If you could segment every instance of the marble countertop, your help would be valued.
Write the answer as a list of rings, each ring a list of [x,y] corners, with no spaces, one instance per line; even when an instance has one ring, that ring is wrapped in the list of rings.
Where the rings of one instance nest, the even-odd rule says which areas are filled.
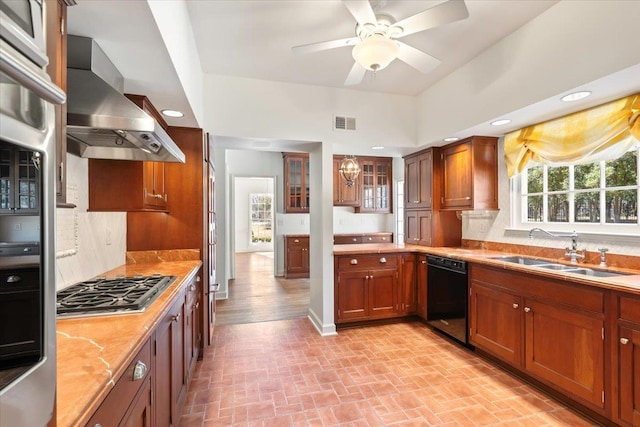
[[[610,268],[609,271],[619,271],[629,274],[620,276],[604,277],[587,276],[558,271],[545,269],[533,266],[523,265],[502,261],[499,257],[521,255],[517,254],[488,250],[451,247],[429,247],[407,244],[385,243],[377,244],[362,244],[334,245],[334,255],[350,255],[392,253],[404,253],[409,252],[443,256],[479,264],[483,264],[501,268],[535,274],[541,276],[602,288],[629,292],[640,295],[640,271],[621,268]],[[600,269],[597,265],[581,263],[577,267]],[[568,264],[566,260],[549,259],[550,262]],[[543,257],[534,256],[538,259]]]
[[[202,263],[198,260],[165,262],[128,264],[106,272],[104,276],[111,277],[121,275],[129,276],[137,274],[148,275],[155,273],[178,276],[176,280],[143,313],[101,316],[67,319],[57,318],[57,427],[84,426],[103,400],[111,390],[131,359],[143,346],[154,330],[158,322],[185,285],[196,275]]]

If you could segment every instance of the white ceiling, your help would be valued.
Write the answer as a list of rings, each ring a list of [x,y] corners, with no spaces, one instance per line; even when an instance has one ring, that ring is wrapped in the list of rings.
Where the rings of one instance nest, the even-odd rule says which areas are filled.
[[[355,20],[340,0],[185,0],[203,72],[207,73],[342,88],[353,62],[351,48],[345,47],[297,56],[290,51],[293,46],[354,36]],[[147,1],[99,0],[78,0],[78,5],[68,8],[68,33],[94,38],[125,78],[125,92],[147,95],[158,109],[170,108],[184,111],[187,117],[180,119],[167,119],[168,124],[178,126],[199,126],[183,90]],[[425,75],[398,60],[376,74],[374,80],[369,72],[362,83],[349,89],[408,95],[417,95],[555,4],[558,0],[466,0],[469,18],[405,37],[402,41],[441,60],[441,64],[429,74]],[[390,14],[400,20],[438,4],[443,0],[370,0],[378,11]],[[601,96],[588,98],[584,107],[573,104],[574,109],[595,105],[601,99],[605,101],[628,90],[628,83],[640,68],[639,64],[634,69],[601,81]],[[520,125],[518,114],[528,120],[544,120],[564,114],[554,101],[540,102],[514,114],[514,126]],[[488,126],[470,130],[476,134],[494,135],[497,130]]]

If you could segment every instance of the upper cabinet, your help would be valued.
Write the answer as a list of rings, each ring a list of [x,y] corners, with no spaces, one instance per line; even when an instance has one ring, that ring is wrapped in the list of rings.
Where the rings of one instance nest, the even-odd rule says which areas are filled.
[[[405,157],[405,198],[404,205],[405,209],[431,209],[432,205],[433,193],[432,187],[434,182],[433,175],[433,162],[434,154],[439,155],[439,150],[435,154],[433,149],[429,149],[424,151]]]
[[[67,36],[66,27],[67,3],[63,0],[46,0],[45,4],[46,36],[46,47],[49,60],[47,67],[47,72],[54,83],[66,92],[67,88]],[[66,128],[67,104],[55,105],[55,115],[56,163],[56,202],[59,207],[74,207],[67,204],[66,195],[66,153],[67,149]]]
[[[39,173],[36,163],[35,155],[33,151],[18,148],[12,145],[6,145],[0,142],[0,214],[10,213],[11,214],[37,214],[40,207],[38,194],[39,190]]]
[[[339,170],[344,157],[336,154],[333,158],[333,206],[351,206],[356,207],[360,206],[361,188],[362,188],[360,175],[351,186],[347,186],[346,182],[340,174]]]
[[[443,194],[441,199],[442,209],[453,210],[498,209],[497,162],[497,137],[473,136],[442,148],[441,154],[443,173],[443,184],[442,188]]]
[[[384,157],[362,157],[358,159],[361,171],[360,174],[362,185],[362,199],[360,207],[355,209],[359,212],[376,213],[392,213],[392,158]]]
[[[289,153],[283,153],[284,163],[284,179],[285,189],[284,193],[285,203],[285,213],[309,213],[309,158],[307,154]]]

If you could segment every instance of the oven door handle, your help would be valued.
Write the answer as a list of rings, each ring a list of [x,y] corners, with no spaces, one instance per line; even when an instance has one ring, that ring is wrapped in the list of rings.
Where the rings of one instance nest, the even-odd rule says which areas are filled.
[[[42,98],[54,104],[63,104],[66,100],[66,95],[64,91],[50,81],[48,76],[42,69],[35,69],[29,61],[17,55],[16,51],[12,48],[4,41],[0,41],[0,70],[16,81]]]

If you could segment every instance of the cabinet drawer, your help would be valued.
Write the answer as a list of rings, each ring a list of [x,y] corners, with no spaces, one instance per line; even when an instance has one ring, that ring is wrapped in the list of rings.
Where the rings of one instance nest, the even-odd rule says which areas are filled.
[[[625,320],[640,323],[640,299],[633,298],[624,296],[619,296],[619,318]]]
[[[150,340],[148,340],[132,360],[125,370],[120,378],[90,420],[86,425],[92,427],[98,424],[105,426],[114,425],[118,425],[120,421],[127,411],[138,391],[144,383],[146,378],[150,375],[151,363],[151,349]],[[142,362],[147,368],[138,369],[139,376],[135,381],[134,376],[138,362]]]
[[[397,254],[377,254],[375,255],[341,256],[338,260],[338,268],[340,271],[359,270],[372,268],[391,267],[397,267]]]
[[[391,234],[387,234],[389,235],[364,235],[362,238],[362,243],[392,243],[392,238]]]
[[[358,235],[340,235],[338,236],[334,236],[334,244],[338,245],[341,244],[357,244],[362,243],[362,236]]]
[[[309,245],[309,237],[291,237],[287,236],[286,239],[286,243],[287,247],[308,247]]]

